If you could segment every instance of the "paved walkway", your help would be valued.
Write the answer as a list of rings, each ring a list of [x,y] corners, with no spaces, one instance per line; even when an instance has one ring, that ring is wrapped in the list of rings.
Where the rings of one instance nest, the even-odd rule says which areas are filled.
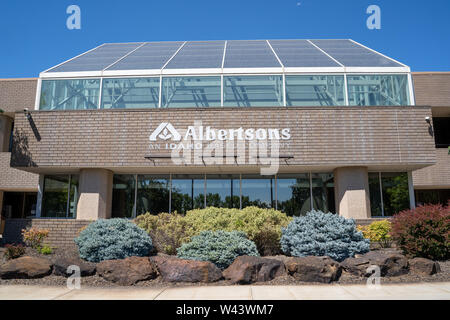
[[[26,299],[37,300],[41,299],[48,300],[83,300],[88,299],[99,300],[118,299],[122,300],[129,299],[162,300],[285,300],[302,300],[317,299],[321,300],[338,299],[346,300],[363,299],[393,299],[412,300],[416,299],[435,300],[450,300],[450,282],[443,283],[432,283],[400,284],[394,285],[390,284],[382,285],[378,288],[369,288],[364,285],[315,285],[293,286],[265,286],[261,285],[253,286],[202,286],[167,288],[147,288],[143,287],[121,288],[99,288],[89,287],[71,290],[64,287],[29,286],[21,285],[0,285],[0,300],[11,300]]]

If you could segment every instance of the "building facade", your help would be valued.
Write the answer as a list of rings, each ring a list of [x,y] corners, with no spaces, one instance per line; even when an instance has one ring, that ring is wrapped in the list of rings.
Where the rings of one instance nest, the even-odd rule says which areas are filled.
[[[95,219],[115,217],[132,218],[143,213],[177,212],[182,213],[194,208],[217,206],[240,208],[251,205],[279,209],[290,215],[301,215],[312,209],[334,212],[359,221],[388,216],[419,203],[438,202],[445,203],[449,199],[450,171],[448,122],[450,118],[450,73],[411,73],[409,67],[351,40],[257,40],[253,41],[220,41],[105,44],[41,73],[38,79],[0,81],[0,102],[2,125],[2,168],[0,188],[3,197],[2,214],[6,221],[4,238],[11,241],[25,224],[54,228],[53,241],[61,245],[58,239],[72,237],[80,227]],[[24,193],[20,204],[11,191]]]

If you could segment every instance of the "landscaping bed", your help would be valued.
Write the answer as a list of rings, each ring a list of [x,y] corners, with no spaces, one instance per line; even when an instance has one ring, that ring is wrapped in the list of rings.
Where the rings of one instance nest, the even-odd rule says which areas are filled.
[[[333,281],[327,284],[319,282],[308,282],[295,279],[292,275],[286,274],[278,276],[271,280],[255,282],[249,283],[252,285],[310,285],[363,284],[367,283],[367,277],[359,276],[343,271],[337,281]],[[408,272],[408,273],[396,276],[387,276],[381,277],[380,284],[399,283],[438,282],[443,282],[450,281],[450,260],[445,261],[439,261],[441,271],[432,275],[426,275]],[[158,288],[173,287],[196,286],[212,286],[237,285],[230,280],[222,279],[212,282],[169,282],[164,280],[160,275],[153,279],[140,281],[132,285],[136,287],[147,287]],[[67,277],[55,275],[52,271],[52,274],[41,278],[29,279],[0,279],[0,285],[32,285],[55,286],[66,286],[67,282]],[[97,274],[80,278],[82,287],[119,287],[124,286],[117,283],[109,281]],[[52,254],[45,256],[37,253],[30,248],[26,248],[26,256],[38,257],[54,261],[58,258],[77,258],[78,254],[75,250],[72,251],[55,249]],[[371,250],[371,252],[381,252],[385,251],[392,252],[392,249]]]
[[[436,206],[424,206],[411,211],[402,211],[392,219],[392,223],[386,220],[375,222],[365,227],[356,226],[353,220],[333,214],[312,210],[304,216],[291,218],[278,210],[249,207],[242,210],[211,207],[190,212],[185,216],[175,214],[143,215],[132,221],[125,219],[104,219],[98,220],[81,229],[72,250],[53,248],[44,243],[49,231],[35,229],[23,230],[23,244],[10,244],[0,249],[0,284],[52,285],[66,286],[68,277],[73,277],[75,271],[81,276],[81,285],[90,287],[136,286],[160,287],[219,285],[246,285],[363,284],[376,282],[374,278],[379,278],[381,284],[386,283],[440,282],[450,281],[449,238],[450,213],[448,207]]]

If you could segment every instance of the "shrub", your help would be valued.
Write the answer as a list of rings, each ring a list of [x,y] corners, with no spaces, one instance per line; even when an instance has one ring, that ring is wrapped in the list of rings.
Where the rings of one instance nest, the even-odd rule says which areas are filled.
[[[412,256],[421,257],[437,260],[446,260],[450,258],[450,206],[434,205],[424,205],[412,210],[405,210],[393,216],[392,223],[392,229],[391,233],[393,240],[395,240],[404,253]]]
[[[134,222],[149,234],[157,251],[172,255],[176,255],[176,249],[184,243],[189,241],[192,230],[187,222],[182,215],[176,214],[161,213],[157,215],[151,215],[150,212],[137,217]]]
[[[13,259],[19,258],[20,257],[25,253],[25,249],[23,245],[21,244],[16,244],[18,245],[12,244],[6,244],[5,246],[6,250],[4,254],[5,256],[8,260]]]
[[[45,245],[41,247],[38,250],[40,253],[45,255],[52,254],[53,250],[50,246]]]
[[[205,261],[209,261],[217,265],[219,268],[224,269],[228,267],[237,257],[242,255],[259,256],[256,246],[251,240],[247,239],[245,233],[236,231],[226,232],[228,231],[217,230],[219,231],[202,231],[199,235],[192,237],[191,241],[182,245],[181,247],[177,249],[178,257],[184,259]]]
[[[40,247],[41,247],[44,240],[48,237],[49,231],[44,229],[41,230],[33,227],[29,229],[23,229],[22,232],[23,240],[25,244],[39,251]]]
[[[328,256],[337,261],[341,261],[349,257],[353,257],[355,253],[364,253],[369,251],[370,241],[364,238],[361,232],[357,231],[353,219],[349,219],[330,213],[325,213],[313,210],[307,213],[306,216],[296,217],[287,227],[282,229],[281,245],[282,249],[286,254],[300,257],[312,255],[315,256]]]
[[[118,259],[122,259],[131,256],[146,256],[152,250],[152,243],[151,239],[145,231],[127,219],[113,218],[115,219],[100,219],[88,225],[74,240],[78,247],[81,258],[93,262],[98,262],[103,260]]]
[[[210,207],[203,209],[199,209],[188,211],[185,218],[192,228],[192,235],[196,235],[203,231],[208,230],[214,231],[218,230],[231,231],[241,231],[245,233],[250,240],[254,241],[260,254],[265,255],[272,255],[280,253],[280,249],[281,228],[287,226],[291,219],[285,213],[272,209],[264,209],[252,206],[240,210],[234,209]]]
[[[357,229],[362,232],[364,237],[372,242],[378,242],[382,248],[386,248],[390,247],[391,243],[391,238],[390,234],[391,228],[391,223],[387,220],[382,220],[380,221],[375,221],[368,225],[364,226],[358,226]]]

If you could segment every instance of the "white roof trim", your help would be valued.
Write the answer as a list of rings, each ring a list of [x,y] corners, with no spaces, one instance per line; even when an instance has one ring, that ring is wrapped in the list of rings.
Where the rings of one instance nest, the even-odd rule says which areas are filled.
[[[45,73],[62,65],[75,59],[84,55],[101,47],[105,45],[106,44],[102,44],[98,46],[85,52],[80,54],[57,65],[52,67],[45,70],[40,73],[40,78],[43,72],[44,73]]]
[[[143,42],[143,43],[134,49],[127,53],[123,56],[103,69],[102,71],[104,71],[108,69],[109,68],[122,60],[146,44],[146,42]]]
[[[384,57],[385,58],[390,60],[403,66],[403,67],[407,67],[410,68],[408,66],[400,62],[385,55],[375,50],[365,46],[360,43],[357,42],[351,39],[347,39],[350,41],[366,49]]]
[[[321,48],[315,44],[310,40],[307,40],[308,42],[309,43],[315,47],[317,49],[323,53],[331,59],[336,63],[340,65],[340,66],[345,68],[345,66],[329,54]]]

